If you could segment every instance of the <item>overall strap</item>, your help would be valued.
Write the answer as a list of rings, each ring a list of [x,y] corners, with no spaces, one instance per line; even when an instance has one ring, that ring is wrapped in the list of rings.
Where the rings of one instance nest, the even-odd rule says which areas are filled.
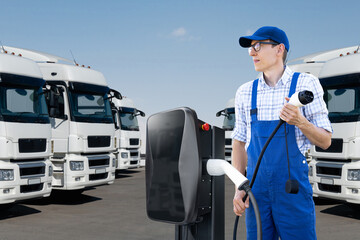
[[[258,83],[258,79],[257,79],[253,81],[252,91],[251,108],[250,113],[251,117],[251,121],[256,121],[257,119],[257,93]]]
[[[300,74],[299,72],[294,72],[291,82],[290,88],[289,95],[288,97],[290,98],[295,92],[298,78]]]

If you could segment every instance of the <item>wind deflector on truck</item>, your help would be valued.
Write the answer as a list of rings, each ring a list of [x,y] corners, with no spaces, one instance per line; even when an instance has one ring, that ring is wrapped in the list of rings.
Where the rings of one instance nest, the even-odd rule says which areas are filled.
[[[11,84],[26,86],[34,86],[41,87],[45,84],[45,80],[41,79],[42,78],[37,78],[25,76],[12,74],[4,73],[0,73],[0,82]]]
[[[85,83],[74,82],[70,82],[69,85],[69,89],[73,91],[80,92],[92,93],[97,94],[101,93],[102,94],[106,94],[110,91],[109,87],[105,86],[98,85]]]

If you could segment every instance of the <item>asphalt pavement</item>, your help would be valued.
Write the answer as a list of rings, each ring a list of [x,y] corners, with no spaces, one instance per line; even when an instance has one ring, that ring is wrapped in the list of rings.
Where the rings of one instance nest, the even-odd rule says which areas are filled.
[[[2,209],[0,213],[0,240],[37,240],[41,239],[58,240],[105,239],[138,240],[173,240],[175,235],[174,225],[149,220],[146,214],[145,199],[145,168],[117,172],[115,183],[111,185],[102,186],[91,189],[82,193],[59,193],[47,198],[28,201],[15,204],[9,209]],[[359,239],[358,232],[360,220],[360,211],[343,203],[330,200],[316,200],[317,230],[318,239],[336,239],[349,240]],[[231,182],[226,178],[225,189],[225,239],[232,239],[232,234],[235,217],[232,211],[232,200],[234,188]],[[244,217],[240,217],[238,239],[245,239]]]

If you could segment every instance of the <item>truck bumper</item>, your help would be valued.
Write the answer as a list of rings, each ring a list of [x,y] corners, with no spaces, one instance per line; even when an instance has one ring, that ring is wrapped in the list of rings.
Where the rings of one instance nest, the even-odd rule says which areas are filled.
[[[14,172],[14,181],[0,181],[0,204],[4,204],[29,199],[46,197],[50,196],[52,188],[52,177],[50,171],[51,162],[48,160],[41,162],[26,162],[17,164],[17,163],[2,162],[1,167],[3,169],[12,169]],[[32,165],[40,165],[44,168],[44,173],[38,174],[28,175],[21,172],[19,165],[22,165],[22,168],[30,169]]]
[[[345,201],[351,203],[360,204],[360,181],[351,181],[347,180],[347,174],[349,169],[360,169],[360,163],[355,162],[353,163],[344,163],[324,162],[320,162],[312,161],[308,164],[313,173],[309,175],[309,180],[313,188],[313,197],[321,197]]]
[[[130,149],[132,150],[124,149],[119,149],[119,153],[117,155],[117,168],[115,169],[125,169],[136,168],[140,167],[140,153],[138,149]]]
[[[63,161],[53,161],[54,168],[53,181],[53,188],[61,190],[75,190],[113,183],[115,179],[115,158],[113,154],[95,155],[87,155],[68,154]],[[71,170],[70,163],[71,161],[79,162],[83,162],[83,170],[75,171],[77,170]]]

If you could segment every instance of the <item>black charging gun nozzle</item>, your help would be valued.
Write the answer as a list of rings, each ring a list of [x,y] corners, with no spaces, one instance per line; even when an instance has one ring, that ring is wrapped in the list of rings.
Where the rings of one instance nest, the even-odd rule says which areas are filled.
[[[247,193],[251,190],[250,186],[250,182],[248,180],[243,183],[243,184],[238,187],[238,190],[243,190]]]
[[[249,195],[250,201],[251,201],[253,206],[256,219],[257,233],[257,239],[260,240],[262,239],[262,226],[260,213],[258,205],[254,195],[251,190],[250,183],[249,181],[245,181],[243,184],[238,187],[238,190],[243,190],[247,193],[246,194],[243,199],[243,203]],[[233,239],[236,239],[236,230],[239,218],[237,215],[234,227]]]
[[[251,190],[250,183],[251,182],[247,181],[245,182],[241,185],[238,188],[238,190],[242,191],[241,190],[245,191],[246,194],[245,195],[242,200],[244,201],[242,202],[245,202],[247,197],[248,197],[249,190],[250,192]]]
[[[303,91],[299,92],[299,93],[298,97],[300,102],[304,105],[305,105],[312,102],[314,98],[314,96],[312,92],[310,91],[304,90],[306,91]]]

